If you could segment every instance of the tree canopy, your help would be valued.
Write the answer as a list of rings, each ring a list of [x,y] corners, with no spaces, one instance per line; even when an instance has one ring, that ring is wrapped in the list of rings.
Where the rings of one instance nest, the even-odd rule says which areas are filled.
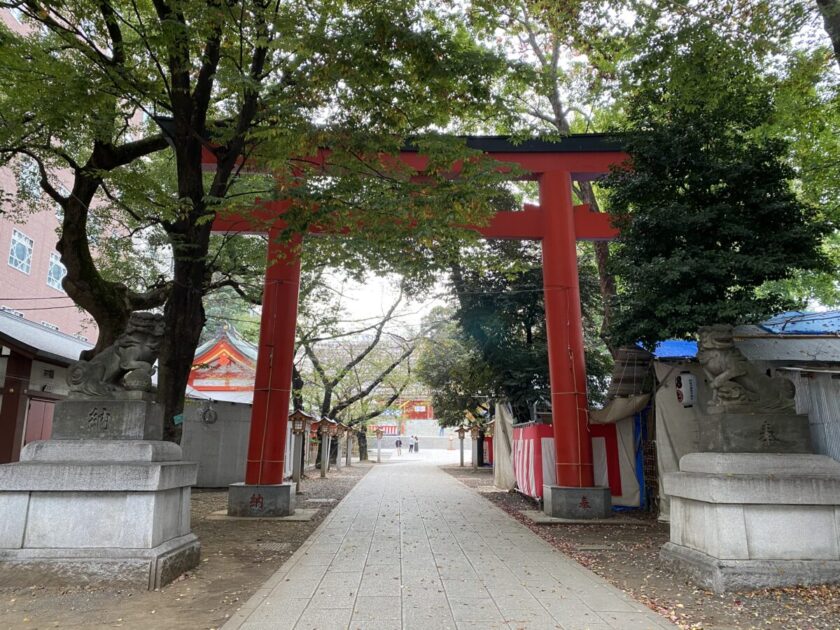
[[[456,225],[480,222],[487,212],[486,198],[498,173],[466,148],[439,135],[416,142],[431,158],[422,180],[393,158],[409,137],[442,129],[458,118],[466,125],[493,105],[492,78],[500,67],[498,59],[472,41],[454,7],[443,11],[413,0],[387,0],[375,3],[352,0],[323,0],[305,3],[223,2],[153,0],[148,3],[82,0],[70,4],[27,0],[15,3],[29,29],[21,35],[2,28],[0,40],[0,154],[5,162],[26,154],[39,164],[41,188],[64,210],[59,249],[68,273],[63,284],[69,296],[93,316],[101,332],[97,352],[118,337],[132,311],[163,306],[168,333],[161,347],[159,388],[171,438],[195,349],[205,318],[202,297],[215,282],[210,231],[215,214],[252,207],[256,197],[294,197],[286,235],[315,223],[338,230],[365,227],[365,239],[347,240],[346,256],[398,262],[405,268],[424,269],[432,259],[430,252],[454,248]],[[151,287],[137,287],[102,272],[87,232],[91,210],[100,202],[162,231],[171,256],[171,272]],[[56,184],[57,171],[69,172],[73,183],[64,190]],[[465,177],[452,179],[449,175],[453,161],[460,160]],[[331,149],[326,159],[310,160],[323,146]],[[203,162],[208,154],[215,162],[208,168]],[[148,159],[161,151],[164,160]]]
[[[734,42],[721,36],[711,26],[700,24],[671,37],[662,36],[659,46],[637,61],[634,88],[627,112],[629,165],[614,170],[604,183],[609,192],[610,209],[621,232],[613,264],[620,281],[613,335],[622,342],[644,341],[650,345],[661,339],[693,335],[699,326],[719,322],[727,323],[754,322],[795,305],[787,292],[769,287],[766,283],[794,277],[802,270],[826,269],[826,259],[819,246],[830,225],[813,206],[800,199],[791,184],[794,174],[787,162],[788,143],[764,132],[775,111],[772,82]]]

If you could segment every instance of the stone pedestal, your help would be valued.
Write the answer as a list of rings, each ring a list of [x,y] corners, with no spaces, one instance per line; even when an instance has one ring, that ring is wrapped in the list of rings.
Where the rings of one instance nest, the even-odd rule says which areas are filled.
[[[699,450],[703,452],[730,453],[811,453],[809,416],[790,413],[744,412],[739,413],[729,412],[703,415],[699,427]]]
[[[689,574],[700,584],[717,592],[743,589],[824,583],[840,581],[840,463],[824,455],[736,453],[691,453],[680,460],[680,472],[664,474],[664,491],[671,496],[671,519],[670,542],[663,546],[660,554],[663,561]]]
[[[163,436],[163,410],[150,393],[142,392],[122,392],[119,398],[87,398],[63,400],[55,406],[51,436],[52,440],[106,439],[131,440],[161,440]]]
[[[229,486],[229,498],[228,515],[243,517],[280,517],[293,515],[295,511],[295,484],[289,483],[266,485],[255,484],[251,485],[240,482]]]
[[[65,583],[108,582],[152,589],[162,586],[198,563],[200,546],[190,527],[190,490],[196,480],[197,464],[181,461],[181,448],[173,443],[155,441],[68,439],[33,442],[23,448],[20,462],[0,466],[0,571],[22,584],[53,582]]]
[[[546,515],[557,518],[572,519],[605,519],[611,515],[611,496],[610,489],[605,487],[580,488],[543,485],[543,493],[544,511]]]

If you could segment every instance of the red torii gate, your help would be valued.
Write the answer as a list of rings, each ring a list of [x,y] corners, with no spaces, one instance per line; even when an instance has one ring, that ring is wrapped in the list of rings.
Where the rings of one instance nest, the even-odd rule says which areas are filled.
[[[554,439],[556,452],[555,477],[559,489],[588,489],[572,494],[572,499],[587,507],[600,500],[594,486],[592,450],[588,427],[588,405],[576,251],[576,240],[610,240],[618,234],[606,214],[591,212],[587,205],[572,205],[571,180],[590,180],[627,159],[616,139],[601,134],[572,135],[557,141],[531,140],[515,144],[505,137],[465,137],[467,145],[503,162],[517,164],[539,183],[539,205],[516,211],[498,212],[486,227],[475,228],[484,238],[542,240],[543,275]],[[269,232],[268,266],[266,273],[244,492],[239,492],[239,502],[283,483],[286,443],[300,275],[300,259],[295,250],[301,239],[289,244],[278,243],[275,237],[283,228],[282,216],[290,202],[282,200],[264,203],[257,212],[260,218],[258,227],[243,217],[217,217],[212,230],[227,233]],[[581,515],[577,510],[564,509],[570,500],[545,497],[547,511],[561,515]],[[427,160],[415,150],[404,149],[399,159],[422,172]],[[277,511],[266,502],[261,514],[294,509],[282,499]],[[583,513],[594,517],[603,514],[603,508]],[[205,152],[205,164],[214,162],[212,154]],[[605,510],[609,510],[609,494],[607,490]]]

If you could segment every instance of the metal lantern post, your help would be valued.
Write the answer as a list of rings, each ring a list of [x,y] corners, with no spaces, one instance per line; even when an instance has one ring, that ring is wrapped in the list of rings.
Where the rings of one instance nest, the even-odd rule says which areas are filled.
[[[346,425],[345,464],[347,467],[351,467],[352,449],[352,439],[354,431],[350,425]]]
[[[381,463],[381,444],[384,433],[383,429],[376,429],[377,449],[377,463]]]
[[[335,436],[336,436],[337,451],[336,464],[336,469],[340,471],[342,464],[342,438],[346,431],[346,427],[341,423],[337,423]]]
[[[479,434],[479,428],[477,425],[473,425],[470,429],[470,432],[472,440],[472,465],[473,471],[477,471],[478,461],[478,451],[477,447]]]
[[[460,448],[460,467],[464,467],[464,442],[466,430],[465,427],[462,426],[457,429],[457,433],[459,438]]]
[[[338,432],[338,424],[335,420],[330,420],[329,431],[328,447],[327,456],[327,470],[329,470],[331,463],[331,447],[332,439],[335,438]]]
[[[289,421],[291,425],[293,437],[293,480],[295,484],[296,493],[300,493],[300,484],[302,473],[302,440],[305,429],[314,418],[299,410],[295,410],[289,417]]]
[[[329,442],[332,428],[335,424],[334,422],[325,417],[320,420],[319,424],[321,439],[321,472],[320,477],[325,478],[329,462]]]

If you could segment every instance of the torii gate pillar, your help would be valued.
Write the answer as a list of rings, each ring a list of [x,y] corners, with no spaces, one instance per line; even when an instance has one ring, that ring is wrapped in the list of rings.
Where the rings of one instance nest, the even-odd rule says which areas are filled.
[[[245,479],[245,483],[230,485],[228,514],[234,516],[287,516],[294,513],[295,505],[294,483],[284,483],[285,458],[288,427],[288,412],[291,395],[292,368],[300,281],[300,238],[288,244],[278,243],[276,229],[269,232],[268,263],[265,280],[254,392]]]
[[[540,204],[544,218],[544,230],[542,246],[544,294],[555,453],[555,484],[546,484],[543,489],[544,510],[548,516],[574,519],[608,518],[611,508],[610,488],[595,487],[591,439],[588,429],[588,410],[583,332],[580,302],[574,211],[572,203],[571,178],[567,171],[544,172],[540,178]]]

